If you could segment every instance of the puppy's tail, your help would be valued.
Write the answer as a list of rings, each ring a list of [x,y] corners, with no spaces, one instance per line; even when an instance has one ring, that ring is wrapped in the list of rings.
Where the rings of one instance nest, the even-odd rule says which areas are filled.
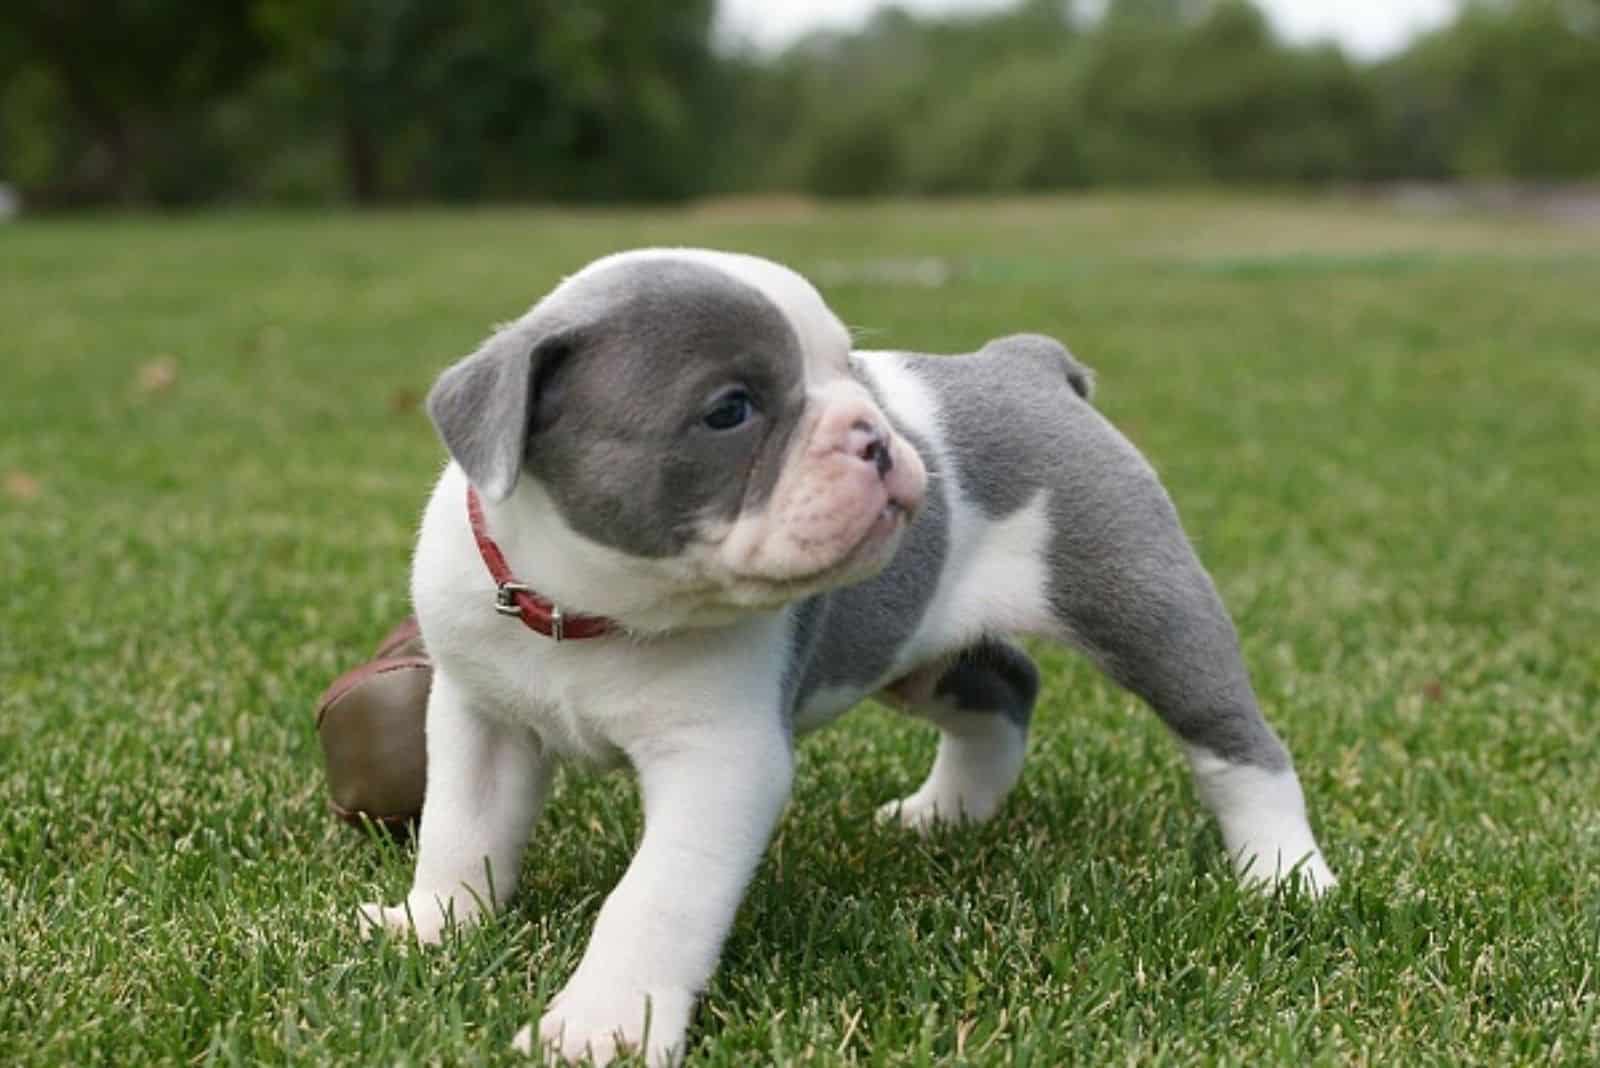
[[[1019,356],[1059,370],[1077,395],[1086,400],[1091,400],[1094,386],[1094,372],[1075,358],[1064,345],[1055,339],[1041,334],[1016,334],[994,340],[985,345],[983,351],[1002,350],[1009,356]]]
[[[1094,372],[1076,358],[1062,345],[1061,354],[1067,380],[1075,392],[1085,400],[1092,400],[1094,385]]]

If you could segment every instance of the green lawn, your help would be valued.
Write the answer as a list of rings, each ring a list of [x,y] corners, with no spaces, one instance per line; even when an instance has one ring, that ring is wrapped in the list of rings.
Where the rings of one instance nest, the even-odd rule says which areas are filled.
[[[1323,846],[1344,885],[1323,904],[1239,892],[1180,758],[1154,717],[1076,658],[1041,649],[1048,676],[1024,781],[994,824],[921,842],[873,825],[873,807],[916,786],[932,757],[933,732],[870,708],[803,743],[795,794],[691,1034],[693,1064],[1596,1064],[1600,1050],[1600,232],[1516,218],[1431,218],[1325,201],[1099,197],[1047,201],[636,214],[505,212],[29,222],[0,228],[0,1064],[512,1063],[508,1041],[567,976],[640,828],[631,782],[571,775],[558,786],[508,915],[438,951],[359,942],[350,908],[408,887],[410,850],[367,841],[326,814],[311,704],[402,613],[413,524],[443,455],[415,402],[437,371],[597,253],[642,244],[701,244],[757,251],[808,272],[867,345],[958,352],[1019,329],[1054,333],[1099,372],[1099,403],[1160,469],[1237,622],[1262,703],[1296,756]]]

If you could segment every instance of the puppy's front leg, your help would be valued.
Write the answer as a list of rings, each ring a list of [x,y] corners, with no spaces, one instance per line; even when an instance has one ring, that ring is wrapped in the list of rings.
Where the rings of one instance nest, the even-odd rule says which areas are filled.
[[[463,925],[475,920],[481,911],[503,905],[515,886],[523,852],[548,790],[552,763],[530,730],[489,719],[473,709],[467,695],[441,666],[435,672],[426,715],[428,774],[413,887],[403,905],[387,908],[372,904],[360,908],[364,924],[401,933],[412,932],[424,944],[439,941],[450,919]]]
[[[774,713],[768,725],[700,725],[686,738],[681,730],[630,753],[639,774],[645,810],[645,834],[631,865],[600,910],[588,947],[574,975],[552,1002],[538,1026],[539,1040],[569,1059],[581,1058],[587,1050],[599,1065],[608,1062],[623,1048],[643,1048],[651,1065],[667,1064],[680,1055],[695,998],[711,976],[740,901],[789,794],[793,757],[789,738]],[[534,1043],[530,1028],[524,1028],[514,1043],[526,1052]]]

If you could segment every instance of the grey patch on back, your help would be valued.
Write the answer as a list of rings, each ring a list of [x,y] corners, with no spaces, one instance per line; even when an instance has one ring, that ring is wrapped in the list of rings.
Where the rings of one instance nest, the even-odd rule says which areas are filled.
[[[1012,642],[996,638],[987,638],[961,651],[935,684],[934,695],[961,710],[978,714],[1002,714],[1024,731],[1028,726],[1040,686],[1038,670],[1026,652]]]
[[[992,520],[1005,517],[1046,492],[1052,529],[1048,555],[1051,606],[1062,633],[1115,680],[1148,702],[1180,737],[1228,759],[1278,771],[1289,766],[1287,753],[1259,713],[1230,619],[1181,528],[1175,509],[1151,467],[1126,439],[1086,401],[1087,379],[1063,365],[1064,348],[1027,334],[994,341],[972,356],[908,356],[905,364],[934,389],[942,408],[942,427],[957,484]]]
[[[977,503],[990,519],[1004,518],[1032,500],[1040,490],[1052,486],[1070,455],[1064,437],[1073,408],[1085,408],[1091,376],[1057,341],[1038,335],[1018,335],[993,341],[975,354],[956,357],[909,356],[906,364],[933,388],[941,404],[941,426],[963,496]]]
[[[904,534],[898,551],[883,571],[869,580],[808,599],[797,607],[791,642],[791,656],[784,687],[785,707],[791,714],[818,692],[832,687],[851,687],[865,691],[882,681],[893,665],[896,654],[916,631],[932,600],[949,549],[950,507],[942,481],[940,458],[914,430],[896,422],[896,428],[918,451],[929,473],[924,503]],[[869,375],[856,372],[892,421],[894,417]]]
[[[544,486],[569,526],[589,539],[643,558],[679,555],[707,520],[731,520],[747,507],[760,507],[771,494],[804,403],[803,359],[794,329],[779,309],[758,289],[711,266],[666,256],[628,261],[579,276],[442,376],[429,405],[446,443],[476,485],[487,471],[497,489],[505,483],[504,459],[512,454]],[[760,403],[748,429],[714,432],[702,427],[699,416],[719,388],[745,386]],[[496,458],[491,465],[477,461],[484,452]]]

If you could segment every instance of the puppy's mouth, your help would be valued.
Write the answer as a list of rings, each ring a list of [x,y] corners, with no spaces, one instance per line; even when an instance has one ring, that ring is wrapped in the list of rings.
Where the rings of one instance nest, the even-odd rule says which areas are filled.
[[[851,549],[830,566],[819,571],[810,581],[822,589],[852,584],[870,577],[887,564],[897,548],[901,537],[913,518],[915,509],[904,502],[891,498],[883,504]]]
[[[914,514],[914,508],[900,501],[891,498],[880,510],[858,546],[856,551],[896,536],[908,525]]]
[[[862,527],[847,550],[818,569],[780,574],[748,572],[732,576],[733,582],[722,585],[722,594],[730,603],[751,607],[775,607],[867,580],[883,569],[893,557],[916,509],[899,500],[886,500]]]

